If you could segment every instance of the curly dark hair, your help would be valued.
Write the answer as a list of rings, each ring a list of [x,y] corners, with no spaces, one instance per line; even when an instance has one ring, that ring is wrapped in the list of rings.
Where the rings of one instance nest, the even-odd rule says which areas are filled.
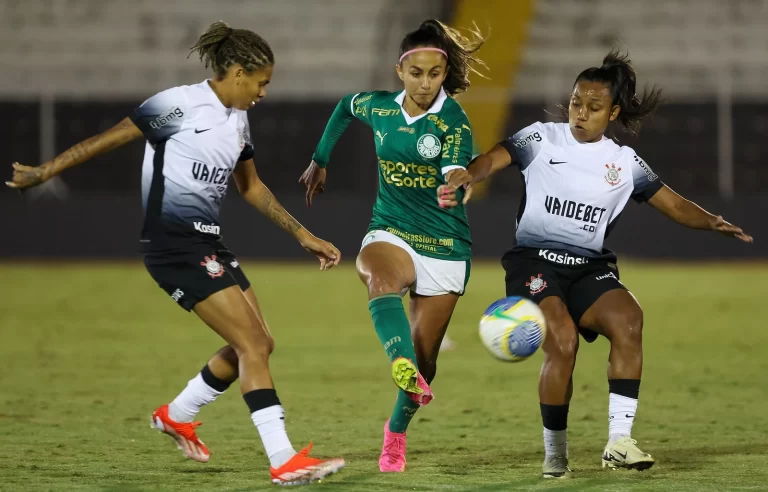
[[[268,43],[259,35],[249,30],[243,29],[233,29],[226,22],[218,21],[210,25],[191,49],[190,55],[196,51],[206,68],[211,67],[217,76],[224,76],[231,65],[240,64],[248,73],[274,64],[274,55]]]

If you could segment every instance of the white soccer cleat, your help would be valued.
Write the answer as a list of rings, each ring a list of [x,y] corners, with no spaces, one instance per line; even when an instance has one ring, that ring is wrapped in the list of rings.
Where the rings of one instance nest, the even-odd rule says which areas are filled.
[[[567,456],[557,454],[545,458],[542,468],[542,474],[543,478],[550,479],[552,478],[557,479],[562,479],[571,478],[572,472],[568,465],[568,460]]]
[[[636,446],[637,441],[628,436],[624,436],[606,446],[602,455],[602,464],[603,468],[619,469],[617,468],[632,469],[640,471],[645,470],[651,467],[655,464],[655,459],[649,454],[642,451]]]

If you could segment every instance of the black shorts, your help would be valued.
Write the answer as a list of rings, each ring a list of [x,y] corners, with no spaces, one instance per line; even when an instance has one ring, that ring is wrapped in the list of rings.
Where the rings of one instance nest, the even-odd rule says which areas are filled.
[[[234,254],[221,243],[195,244],[186,249],[162,252],[144,252],[144,262],[147,270],[160,287],[168,293],[182,308],[189,311],[199,302],[219,291],[237,285],[244,291],[250,287],[250,283],[241,268]]]
[[[556,296],[563,300],[574,322],[578,326],[583,315],[604,293],[616,289],[627,289],[619,280],[619,271],[614,258],[591,258],[575,255],[562,251],[531,249],[521,249],[507,252],[502,259],[502,264],[506,272],[506,296],[519,296],[530,299],[537,303],[550,296]],[[591,330],[579,327],[579,331],[585,340],[591,344],[599,335]]]

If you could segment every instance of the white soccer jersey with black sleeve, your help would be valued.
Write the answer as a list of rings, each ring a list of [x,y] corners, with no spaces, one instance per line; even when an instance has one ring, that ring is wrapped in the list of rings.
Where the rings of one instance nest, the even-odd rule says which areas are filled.
[[[145,217],[142,238],[145,250],[170,249],[181,248],[190,242],[211,242],[220,238],[219,209],[227,190],[228,181],[238,161],[249,159],[254,155],[246,112],[224,106],[210,87],[208,80],[195,85],[171,88],[151,97],[135,110],[132,120],[142,131],[147,139],[142,174],[142,194]]]
[[[589,257],[598,257],[611,254],[604,247],[604,242],[631,197],[640,203],[649,200],[663,185],[647,164],[630,147],[617,145],[613,140],[605,138],[595,143],[580,143],[575,140],[567,123],[546,123],[536,122],[500,144],[506,148],[521,171],[525,186],[524,194],[517,214],[516,229],[517,248],[533,248],[562,251]],[[568,256],[560,255],[565,263]]]

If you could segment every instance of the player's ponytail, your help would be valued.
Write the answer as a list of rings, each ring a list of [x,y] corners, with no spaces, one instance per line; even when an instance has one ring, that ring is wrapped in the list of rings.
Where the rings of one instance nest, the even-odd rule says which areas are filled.
[[[467,36],[437,20],[430,19],[423,22],[418,29],[407,34],[401,43],[400,50],[400,58],[402,64],[403,55],[416,48],[427,47],[438,48],[446,53],[448,69],[446,78],[443,84],[443,88],[448,95],[453,96],[466,91],[470,85],[469,75],[472,71],[483,76],[475,67],[487,68],[484,62],[473,55],[482,47],[486,39],[475,25],[473,29],[467,29]]]
[[[661,90],[655,86],[645,89],[641,98],[636,96],[636,73],[632,65],[628,53],[622,53],[617,49],[613,49],[604,59],[601,67],[593,67],[583,71],[577,78],[575,84],[582,80],[605,83],[610,86],[613,104],[621,108],[617,121],[623,130],[635,135],[639,133],[640,128],[644,119],[653,114],[662,101]]]
[[[268,43],[256,33],[245,29],[233,29],[226,22],[218,21],[210,25],[190,51],[190,55],[196,51],[206,68],[211,67],[217,76],[222,77],[226,74],[229,67],[235,64],[240,64],[248,73],[270,65],[274,65],[274,55]]]

